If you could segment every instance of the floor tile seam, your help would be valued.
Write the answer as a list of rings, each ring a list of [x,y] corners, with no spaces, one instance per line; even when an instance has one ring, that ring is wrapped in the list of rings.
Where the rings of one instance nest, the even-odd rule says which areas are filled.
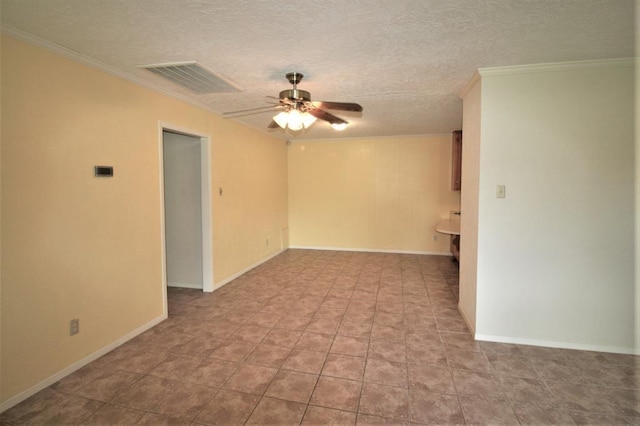
[[[461,410],[464,419],[466,424],[476,424],[474,423],[470,423],[470,419],[468,420],[466,418],[470,416],[466,413],[465,405],[462,402],[462,398],[473,399],[481,399],[486,401],[486,398],[479,396],[458,395],[458,397]],[[518,424],[522,424],[520,419],[512,405],[510,401],[507,399],[509,406],[513,415],[518,420]]]
[[[411,396],[411,375],[409,369],[409,363],[407,358],[406,367],[407,387],[408,409],[408,418],[409,422],[412,422],[413,420],[412,399]],[[404,341],[405,347],[405,354],[407,350],[407,344],[406,340],[407,338],[406,333],[404,337],[405,343]]]
[[[104,400],[93,398],[88,397],[75,392],[81,391],[85,386],[87,386],[95,381],[91,380],[79,386],[74,392],[70,391],[65,391],[58,389],[53,388],[55,383],[49,386],[48,388],[63,395],[71,396],[80,398],[88,400],[96,401],[105,403],[109,403],[113,401],[118,395],[122,390],[125,390],[131,387],[136,383],[142,380],[147,374],[127,372],[127,373],[136,375],[137,376],[135,380],[117,392],[108,400]],[[121,369],[117,371],[122,371]]]
[[[77,395],[64,393],[50,387],[49,385],[48,389],[57,393],[60,394],[60,397],[69,397],[81,399],[87,402],[92,401],[101,404],[96,410],[86,414],[86,418],[83,418],[82,421],[89,419],[91,417],[106,405],[109,403],[104,401]],[[36,414],[36,416],[58,407],[59,404],[53,403],[46,401],[44,406]],[[18,425],[25,423],[21,420],[25,417],[34,412],[30,411],[25,413],[13,422],[5,421],[5,423]],[[7,412],[2,412],[0,416],[5,414]]]
[[[386,416],[374,413],[370,413],[363,411],[358,410],[357,412],[357,416],[358,418],[360,414],[368,416],[375,417],[387,420],[391,420],[396,422],[398,421],[402,422],[409,421],[410,423],[414,423],[413,422],[411,418],[410,405],[409,408],[408,419],[402,419],[391,417]],[[357,417],[356,419],[356,425],[357,423]]]
[[[640,385],[637,387],[630,387],[607,385],[602,385],[580,382],[569,382],[561,380],[557,380],[545,378],[539,378],[538,380],[545,382],[545,384],[557,384],[573,386],[577,386],[591,388],[596,388],[615,389],[629,391],[640,392]]]
[[[554,411],[569,413],[584,413],[600,415],[605,416],[613,416],[636,420],[640,419],[640,414],[637,416],[632,416],[621,414],[616,410],[607,411],[595,410],[591,410],[579,408],[571,407],[572,408],[566,407],[567,408],[555,409],[554,407]],[[544,409],[550,408],[543,403],[531,402],[534,406]],[[512,406],[516,406],[523,403],[523,401],[510,401]],[[562,399],[562,403],[570,403]],[[512,409],[515,411],[515,408]]]
[[[553,409],[554,412],[575,413],[585,413],[601,415],[605,415],[616,416],[626,418],[633,418],[634,416],[630,416],[619,414],[613,411],[606,411],[590,410],[572,407],[573,408],[566,407],[558,409],[554,408]],[[517,406],[525,404],[529,405],[533,405],[538,408],[548,410],[549,406],[545,402],[527,401],[522,401],[512,400],[509,398],[507,399],[515,412]],[[563,399],[558,398],[562,403],[566,403]],[[635,416],[636,420],[639,416]]]
[[[307,408],[305,408],[305,414],[312,398],[316,390],[319,381],[321,376],[322,370],[324,369],[326,362],[328,358],[328,352],[327,352],[324,358],[322,365],[319,370],[316,380],[307,404]],[[294,370],[290,370],[284,369],[284,371],[292,371],[300,373],[309,374],[315,374],[313,373],[303,372]],[[282,368],[282,366],[279,370],[279,372]],[[303,417],[304,419],[304,414]]]
[[[298,401],[288,400],[284,398],[270,395],[267,395],[266,393],[271,385],[271,383],[267,388],[261,398],[261,401],[264,397],[276,399],[284,401],[293,402],[306,405],[305,410],[301,419],[303,419],[317,386],[318,382],[320,378],[320,374],[316,374],[300,372],[293,371],[297,373],[315,375],[316,377],[315,382],[313,388],[310,393],[307,402],[302,402]],[[280,368],[274,377],[274,380],[277,375],[281,370]],[[285,370],[284,371],[292,371],[294,370]],[[273,383],[273,378],[272,381]]]
[[[102,409],[107,405],[109,405],[118,407],[138,411],[147,414],[152,414],[170,418],[173,419],[184,420],[187,418],[173,415],[169,415],[165,413],[159,411],[155,411],[152,409],[146,409],[123,404],[124,403],[108,402],[105,405],[95,412],[93,414],[95,415],[98,411]],[[215,393],[209,401],[205,404],[205,406],[213,400],[218,393],[220,389],[217,389]],[[201,411],[199,411],[198,414],[188,421],[191,422],[199,415]]]

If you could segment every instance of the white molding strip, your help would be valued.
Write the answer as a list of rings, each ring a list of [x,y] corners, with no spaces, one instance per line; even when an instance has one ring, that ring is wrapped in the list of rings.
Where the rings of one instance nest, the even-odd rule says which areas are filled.
[[[636,62],[636,58],[620,58],[616,59],[591,60],[534,64],[513,66],[478,68],[478,73],[481,77],[497,75],[507,75],[529,73],[573,70],[586,69],[592,69],[618,67],[624,67],[635,66]]]
[[[611,346],[596,345],[566,342],[552,341],[532,339],[503,336],[499,336],[479,334],[475,334],[475,339],[479,341],[483,341],[514,344],[546,347],[553,348],[571,349],[587,351],[604,352],[611,353],[640,355],[640,348],[634,348]]]
[[[213,110],[207,105],[175,92],[173,92],[159,85],[154,84],[148,81],[110,66],[102,62],[86,56],[67,48],[10,26],[3,25],[1,29],[2,33],[19,40],[67,58],[74,61],[99,70],[116,77],[123,79],[132,83],[180,100],[209,111],[219,115],[219,113]]]
[[[468,94],[475,85],[477,83],[481,80],[481,76],[480,75],[479,70],[476,70],[470,80],[466,83],[462,90],[459,93],[459,97],[462,99]]]
[[[3,24],[0,28],[1,33],[29,44],[59,55],[81,64],[97,69],[108,74],[153,91],[185,102],[194,106],[205,110],[221,117],[220,113],[205,103],[196,100],[149,81],[130,73],[112,67],[102,62],[86,56],[67,48],[10,26]],[[240,125],[257,131],[263,134],[269,135],[279,140],[286,141],[285,133],[281,135],[268,132],[263,128],[242,123]]]
[[[246,267],[234,274],[214,284],[214,291],[222,287],[237,278],[273,258],[286,251],[288,249],[286,248],[278,251],[250,265]]]
[[[472,325],[469,319],[459,303],[458,302],[457,308],[463,319],[466,324],[467,328],[470,330],[471,334],[474,334],[475,336],[475,329]]]
[[[164,314],[137,328],[99,350],[57,372],[33,386],[21,392],[5,401],[0,404],[0,413],[4,412],[37,393],[90,363],[153,327],[166,319],[168,315]]]
[[[186,283],[168,282],[167,286],[170,287],[181,288],[194,289],[198,289],[202,290],[203,288],[204,287],[200,284],[196,283]]]
[[[331,142],[355,140],[359,141],[362,140],[370,140],[401,139],[416,138],[431,137],[444,136],[451,137],[451,133],[445,133],[442,132],[438,133],[423,134],[401,135],[372,136],[332,138],[297,138],[286,141],[290,144],[293,143],[314,143]]]
[[[452,256],[452,254],[448,252],[417,251],[407,250],[381,249],[355,248],[333,247],[302,246],[290,246],[290,249],[316,250],[331,251],[356,252],[378,253],[401,254],[435,255],[442,256]]]

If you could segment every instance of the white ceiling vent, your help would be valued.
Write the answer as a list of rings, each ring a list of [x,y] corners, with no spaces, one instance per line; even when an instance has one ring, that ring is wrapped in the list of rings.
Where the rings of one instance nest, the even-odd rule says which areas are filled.
[[[186,62],[184,63],[178,63],[147,65],[140,66],[140,68],[146,69],[161,77],[186,88],[193,92],[200,94],[239,92],[240,89],[227,80],[211,71],[194,62]]]

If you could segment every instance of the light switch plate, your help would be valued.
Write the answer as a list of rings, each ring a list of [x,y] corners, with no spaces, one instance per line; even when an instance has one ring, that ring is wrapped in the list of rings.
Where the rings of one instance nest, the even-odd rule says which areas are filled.
[[[497,185],[496,188],[496,198],[506,198],[506,189],[505,185]]]

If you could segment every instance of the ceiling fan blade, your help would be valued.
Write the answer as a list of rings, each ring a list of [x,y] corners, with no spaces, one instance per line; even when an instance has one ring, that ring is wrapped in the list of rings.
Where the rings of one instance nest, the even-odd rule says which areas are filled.
[[[336,110],[351,111],[362,112],[363,110],[362,106],[356,103],[337,102],[321,101],[313,101],[312,103],[316,108],[320,108]]]
[[[273,105],[271,106],[267,106],[248,109],[240,110],[225,112],[221,113],[224,115],[231,115],[240,114],[245,115],[264,112],[268,112],[273,110],[279,108],[279,105]]]
[[[331,124],[347,124],[347,121],[319,108],[314,108],[316,109],[311,109],[307,112],[319,119],[329,122]]]

